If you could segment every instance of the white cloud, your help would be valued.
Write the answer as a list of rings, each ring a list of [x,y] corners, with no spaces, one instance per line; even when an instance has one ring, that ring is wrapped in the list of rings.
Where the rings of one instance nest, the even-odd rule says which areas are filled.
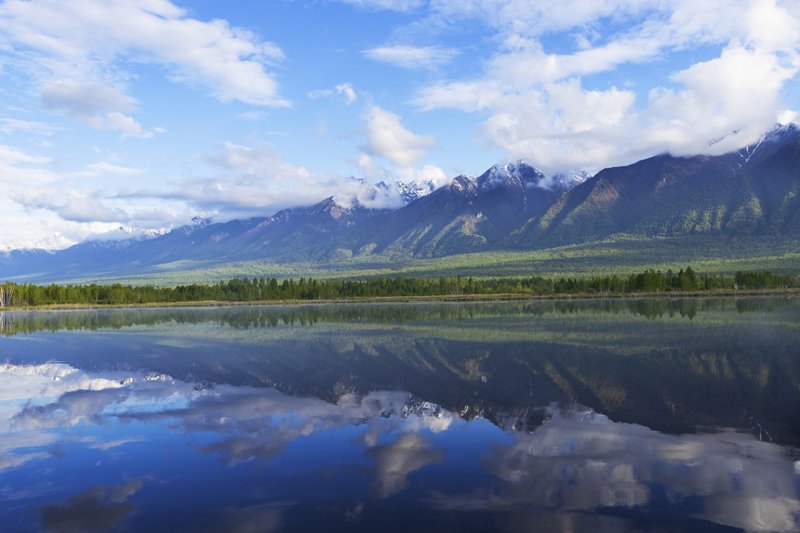
[[[0,250],[23,249],[40,249],[53,250],[62,249],[92,237],[109,233],[119,227],[120,223],[108,222],[77,222],[65,220],[54,211],[47,209],[38,209],[27,206],[16,200],[23,200],[34,191],[26,190],[15,193],[14,197],[0,197],[0,211],[2,215],[0,222],[5,227],[11,227],[15,228],[13,232],[8,232],[4,238]]]
[[[42,103],[46,108],[63,112],[92,128],[120,131],[125,135],[137,137],[151,137],[159,128],[149,132],[145,132],[140,124],[132,117],[126,113],[130,112],[134,106],[133,100],[124,94],[123,90],[117,87],[92,83],[86,83],[69,79],[55,81],[43,87],[41,95]]]
[[[358,94],[352,84],[348,82],[344,82],[335,86],[333,89],[319,89],[310,91],[306,94],[310,99],[315,100],[323,98],[329,98],[336,95],[342,96],[346,104],[350,105],[358,101]]]
[[[362,52],[367,58],[407,69],[431,69],[449,63],[458,55],[458,51],[452,48],[448,48],[433,46],[421,47],[405,45],[391,45],[369,49]]]
[[[800,71],[800,8],[796,3],[770,0],[734,0],[651,2],[588,2],[577,0],[532,2],[523,0],[468,0],[461,2],[432,1],[429,18],[448,18],[450,23],[461,18],[477,19],[494,29],[499,47],[485,63],[482,75],[469,79],[439,80],[421,88],[411,102],[424,111],[450,108],[485,116],[478,135],[489,146],[502,149],[509,159],[524,158],[550,172],[576,168],[595,169],[628,162],[667,150],[682,154],[707,152],[708,141],[737,130],[743,133],[714,146],[715,151],[730,150],[752,141],[779,118],[793,115],[781,100],[782,92]],[[594,75],[611,73],[623,66],[662,63],[673,54],[702,46],[720,49],[718,57],[696,62],[645,81],[653,87],[648,96],[633,87],[596,86]],[[567,31],[588,32],[592,38],[579,39],[574,52],[547,53],[540,39],[544,34]],[[628,29],[600,34],[594,28],[604,24]]]
[[[43,105],[48,108],[63,111],[88,124],[99,128],[103,125],[98,122],[105,113],[116,112],[129,112],[133,107],[133,102],[120,89],[106,85],[84,83],[74,80],[67,79],[56,81],[47,85],[42,88],[41,96]]]
[[[790,10],[791,3],[783,2],[781,6],[774,0],[765,0],[758,2],[752,2],[742,21],[745,27],[746,41],[750,43],[759,49],[771,51],[795,52],[800,43],[800,28],[797,24],[797,18],[800,13],[800,9],[795,2],[793,14]]]
[[[31,73],[33,81],[42,85],[42,98],[46,106],[63,111],[93,127],[115,129],[131,135],[141,135],[141,126],[128,114],[132,108],[132,99],[124,94],[123,85],[126,76],[121,70],[126,62],[154,64],[165,69],[172,80],[206,88],[222,102],[237,100],[249,104],[265,106],[286,106],[289,102],[280,96],[274,74],[268,70],[270,65],[283,59],[283,52],[274,44],[263,41],[249,31],[230,26],[225,20],[203,21],[190,17],[186,11],[166,0],[150,0],[142,2],[87,0],[65,4],[56,0],[32,2],[9,0],[0,5],[0,47],[21,71]]]
[[[780,111],[780,93],[786,81],[792,78],[797,72],[796,68],[784,66],[775,55],[761,51],[748,49],[738,46],[726,47],[718,58],[696,64],[673,75],[673,79],[682,86],[679,90],[661,89],[652,91],[650,98],[650,113],[646,130],[649,134],[646,140],[657,142],[676,153],[690,153],[698,150],[698,140],[711,139],[720,134],[740,129],[740,135],[730,138],[733,143],[741,143],[741,139],[752,140],[776,122]],[[724,142],[714,146],[716,151],[728,151],[737,147]]]
[[[404,127],[400,116],[385,110],[373,104],[367,110],[365,115],[367,144],[365,146],[365,150],[368,155],[386,158],[397,166],[407,167],[412,165],[424,155],[428,149],[436,146],[435,140],[429,136],[421,136],[412,132]]]
[[[176,181],[170,191],[154,190],[133,192],[124,196],[131,199],[143,200],[155,198],[188,203],[194,209],[223,220],[243,216],[267,215],[279,209],[315,203],[328,196],[346,193],[352,186],[342,182],[340,176],[315,173],[305,168],[288,163],[273,149],[263,146],[252,147],[227,141],[222,143],[218,152],[199,158],[209,167],[194,171],[191,175]]]
[[[459,81],[433,84],[421,89],[417,95],[412,101],[416,106],[425,111],[429,111],[444,108],[458,109],[468,112],[472,112],[489,109],[495,103],[501,100],[505,96],[502,86],[497,82],[489,80],[476,80],[474,81]]]
[[[225,141],[216,153],[199,158],[207,167],[195,169],[185,177],[173,181],[169,189],[142,189],[116,194],[114,198],[145,204],[152,199],[186,205],[188,212],[198,212],[217,220],[270,215],[281,209],[315,204],[328,197],[334,197],[341,205],[350,206],[355,199],[369,208],[399,207],[402,203],[399,190],[376,190],[374,183],[381,179],[393,183],[397,178],[406,182],[431,181],[439,186],[448,180],[443,170],[430,163],[417,168],[409,163],[421,153],[422,147],[431,145],[432,140],[410,133],[401,126],[403,132],[390,134],[391,139],[381,136],[374,139],[377,149],[384,143],[393,147],[388,151],[375,154],[391,163],[398,158],[405,164],[385,168],[374,162],[371,156],[362,152],[354,162],[367,179],[358,179],[331,173],[321,173],[287,162],[274,150],[265,146],[249,146]],[[388,113],[390,118],[388,126],[395,127],[399,122],[399,116]],[[393,144],[393,136],[397,136],[396,141],[406,143],[399,147]],[[137,212],[127,209],[132,217]],[[374,121],[373,126],[377,128],[381,125]],[[387,113],[380,109],[378,114]]]
[[[358,96],[352,84],[350,83],[343,83],[336,86],[335,89],[337,93],[343,95],[347,104],[349,105],[354,103],[358,100]]]
[[[129,237],[142,231],[172,226],[191,217],[185,205],[167,204],[150,199],[138,202],[110,197],[108,193],[95,190],[77,190],[70,180],[81,179],[82,187],[88,186],[83,179],[98,176],[105,178],[113,176],[130,179],[143,173],[145,169],[123,166],[104,161],[87,165],[83,171],[69,173],[55,172],[50,158],[5,145],[0,145],[0,184],[6,188],[6,194],[0,197],[0,224],[15,231],[8,232],[2,244],[3,248],[33,248],[60,249],[90,237],[108,234],[123,225],[130,228]]]
[[[404,205],[399,188],[395,185],[398,181],[408,186],[415,184],[422,189],[427,189],[431,184],[437,188],[447,183],[450,178],[439,166],[431,163],[416,165],[430,148],[436,147],[436,143],[433,137],[419,135],[407,129],[403,124],[400,116],[385,110],[375,105],[369,105],[364,114],[366,143],[361,147],[362,151],[351,161],[359,170],[359,174],[373,182],[383,181],[388,186],[384,188],[375,189],[366,184],[354,193],[362,204],[369,207],[385,208],[396,208]]]
[[[54,212],[62,219],[66,221],[87,223],[88,222],[102,222],[118,224],[130,218],[126,212],[118,208],[114,208],[104,203],[93,195],[74,191],[23,190],[12,193],[11,198],[18,203],[29,209],[40,209]]]

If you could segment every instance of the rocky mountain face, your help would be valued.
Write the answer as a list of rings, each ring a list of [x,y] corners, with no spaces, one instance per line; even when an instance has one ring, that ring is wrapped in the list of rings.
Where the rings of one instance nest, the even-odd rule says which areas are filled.
[[[383,205],[378,197],[341,201],[331,197],[311,206],[283,210],[272,216],[217,223],[202,220],[153,238],[82,243],[62,251],[13,251],[0,254],[0,278],[33,279],[51,273],[99,276],[116,273],[131,273],[157,265],[179,268],[182,262],[226,263],[245,260],[330,262],[355,257],[425,258],[492,249],[534,249],[595,240],[618,234],[660,238],[693,235],[742,236],[792,240],[800,238],[800,129],[793,125],[776,127],[751,146],[724,155],[679,157],[663,154],[627,166],[605,169],[592,177],[576,172],[547,176],[524,162],[493,166],[477,178],[461,175],[438,189],[431,183],[394,182],[376,184],[374,194],[401,198],[401,208],[374,208],[369,205]]]

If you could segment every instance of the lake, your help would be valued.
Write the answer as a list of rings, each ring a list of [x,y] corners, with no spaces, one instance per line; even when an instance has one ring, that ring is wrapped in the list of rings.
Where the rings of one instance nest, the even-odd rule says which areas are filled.
[[[0,313],[0,527],[5,531],[468,531],[800,531],[800,299],[788,296],[771,298],[395,304],[337,304],[204,308],[13,312]]]

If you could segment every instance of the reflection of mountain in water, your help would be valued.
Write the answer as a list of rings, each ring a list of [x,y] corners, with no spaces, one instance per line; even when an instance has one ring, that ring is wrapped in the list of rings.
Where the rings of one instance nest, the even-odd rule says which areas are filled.
[[[794,298],[577,301],[496,304],[336,305],[165,310],[161,309],[49,313],[5,314],[6,333],[87,329],[95,332],[38,334],[39,344],[6,342],[4,355],[13,362],[44,362],[55,358],[86,369],[136,369],[159,372],[201,383],[275,387],[290,394],[311,395],[334,403],[347,393],[365,394],[375,390],[407,390],[468,419],[481,415],[501,427],[528,429],[538,426],[545,414],[537,408],[555,402],[579,402],[620,421],[634,422],[672,433],[691,432],[703,427],[729,426],[761,433],[764,438],[796,443],[800,440],[797,422],[800,418],[800,366],[795,347],[800,344],[800,308]]]
[[[560,531],[571,524],[582,529],[616,529],[665,521],[679,530],[705,530],[718,524],[756,531],[794,531],[800,509],[792,466],[780,447],[737,432],[675,436],[661,433],[640,425],[612,422],[608,417],[579,406],[541,408],[547,419],[533,430],[508,432],[501,440],[441,407],[403,392],[375,391],[365,395],[343,394],[335,404],[311,397],[286,395],[272,388],[238,387],[225,384],[206,389],[162,375],[121,372],[84,372],[63,364],[0,367],[0,398],[6,407],[0,414],[1,451],[8,461],[0,465],[0,471],[34,466],[51,455],[43,451],[62,446],[71,438],[68,429],[82,425],[80,446],[105,452],[127,450],[123,457],[150,457],[157,472],[169,470],[167,463],[182,462],[186,454],[174,456],[159,449],[159,427],[173,435],[192,435],[185,442],[189,448],[231,470],[246,463],[268,467],[310,439],[319,439],[315,451],[334,470],[347,471],[351,466],[323,443],[344,431],[366,465],[360,469],[372,496],[342,513],[348,529],[371,530],[370,515],[385,522],[396,497],[415,493],[413,517],[399,517],[410,529],[435,529],[429,520],[439,513],[457,513],[449,521],[465,530],[482,529],[475,519],[490,513],[521,513],[541,530]],[[135,494],[156,490],[158,483],[148,475],[114,486],[93,485],[60,502],[41,507],[42,524],[55,530],[97,530],[119,527],[134,514]],[[320,495],[313,479],[305,481],[305,502],[261,502],[224,518],[231,523],[262,517],[295,530],[313,516],[334,529],[338,520],[312,503],[322,497],[336,503],[337,495]],[[435,491],[421,489],[418,474],[447,462],[457,456],[444,471],[461,476],[459,484]],[[468,440],[494,439],[495,443],[487,456],[464,455],[445,434]],[[192,530],[192,520],[206,520],[199,508],[190,516],[181,518],[181,527]],[[133,459],[125,467],[136,472],[138,460]],[[161,452],[149,456],[148,445]],[[160,530],[173,527],[160,521]],[[63,460],[76,461],[80,453]]]

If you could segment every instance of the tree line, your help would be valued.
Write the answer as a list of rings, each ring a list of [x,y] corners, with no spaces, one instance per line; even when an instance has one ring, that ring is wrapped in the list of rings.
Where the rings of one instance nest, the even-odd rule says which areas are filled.
[[[768,272],[738,272],[733,276],[699,274],[690,267],[676,272],[650,269],[626,276],[604,275],[585,277],[563,277],[555,279],[540,277],[516,278],[494,278],[450,277],[428,278],[404,277],[380,277],[362,280],[321,280],[306,278],[279,280],[275,278],[237,278],[212,284],[190,284],[171,287],[87,284],[83,285],[46,285],[6,283],[0,285],[0,307],[55,305],[122,305],[213,301],[236,302],[295,300],[324,300],[381,297],[444,296],[496,294],[566,295],[587,294],[621,294],[726,290],[780,289],[800,286],[800,276],[775,274]]]

